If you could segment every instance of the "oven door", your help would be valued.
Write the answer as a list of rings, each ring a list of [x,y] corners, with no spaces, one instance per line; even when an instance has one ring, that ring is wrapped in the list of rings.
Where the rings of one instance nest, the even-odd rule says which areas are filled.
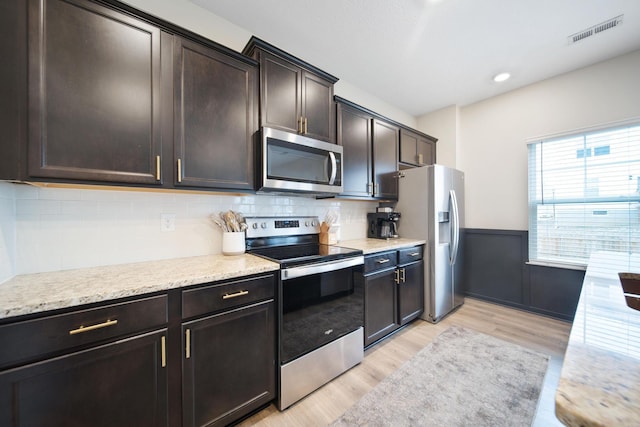
[[[262,128],[262,184],[260,190],[267,191],[281,191],[285,190],[302,192],[338,194],[342,192],[342,156],[343,150],[341,146],[270,128]]]
[[[354,280],[355,267],[363,264],[363,257],[359,256],[342,260],[285,269],[281,270],[281,306],[280,363],[283,365],[354,331],[363,326],[364,310],[363,312],[364,299],[363,290],[360,284]]]

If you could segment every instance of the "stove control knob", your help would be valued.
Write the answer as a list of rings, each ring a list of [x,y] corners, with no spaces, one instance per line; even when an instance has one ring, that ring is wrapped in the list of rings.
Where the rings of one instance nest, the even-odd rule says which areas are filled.
[[[304,225],[306,226],[304,227],[309,227],[309,221],[305,221]]]
[[[258,223],[253,223],[252,226],[253,229],[257,229],[258,227]]]
[[[267,227],[267,226],[266,222],[262,222],[260,225],[262,229],[266,229]]]
[[[314,227],[318,225],[318,222],[315,220],[312,221],[312,226],[314,226]]]

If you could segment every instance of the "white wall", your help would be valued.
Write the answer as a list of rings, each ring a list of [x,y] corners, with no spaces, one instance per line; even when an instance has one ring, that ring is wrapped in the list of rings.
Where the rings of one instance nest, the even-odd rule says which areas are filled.
[[[534,137],[566,132],[640,116],[640,50],[592,66],[559,76],[470,105],[460,108],[458,127],[459,131],[456,164],[459,169],[465,171],[466,183],[466,227],[476,228],[526,230],[528,226],[527,197],[527,139]],[[430,117],[420,117],[420,124],[422,129],[430,133],[425,124],[434,125],[443,113],[436,112]],[[449,128],[443,135],[455,133]]]
[[[0,283],[12,277],[15,273],[16,232],[15,223],[15,198],[14,185],[2,182],[0,182]]]
[[[212,40],[236,51],[241,52],[252,35],[252,33],[187,0],[124,0],[124,2],[138,9],[194,32]],[[381,100],[377,97],[359,88],[354,84],[340,79],[333,90],[335,94],[407,126],[415,128],[417,123],[415,117]],[[323,70],[329,73],[333,74],[332,70]],[[299,59],[306,60],[302,54]]]
[[[13,206],[10,193],[15,191],[15,214],[9,212],[7,221],[0,216],[0,230],[15,231],[15,257],[10,244],[4,246],[10,259],[15,258],[15,274],[22,274],[162,259],[221,253],[221,232],[209,219],[210,214],[232,209],[248,216],[316,215],[322,218],[330,209],[338,212],[342,240],[366,237],[366,213],[375,211],[376,202],[343,201],[334,199],[316,200],[311,198],[258,195],[231,195],[102,190],[43,188],[24,185],[1,183],[0,194],[9,193],[7,205]],[[160,231],[160,218],[162,213],[175,215],[175,232]],[[6,276],[1,282],[12,276]]]

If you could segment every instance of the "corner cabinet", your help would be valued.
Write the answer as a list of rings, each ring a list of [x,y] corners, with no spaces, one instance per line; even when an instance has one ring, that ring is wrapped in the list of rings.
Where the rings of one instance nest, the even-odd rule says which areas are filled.
[[[384,338],[390,334],[418,317],[423,313],[424,301],[424,281],[423,246],[406,248],[367,255],[361,271],[356,274],[356,279],[363,282],[365,301],[365,307],[364,330],[365,334],[364,343],[366,347]]]
[[[333,87],[337,78],[253,36],[243,51],[243,53],[256,59],[260,64],[260,125],[300,134],[319,140],[335,143],[335,106],[333,100]]]
[[[254,138],[258,129],[257,110],[258,82],[257,67],[190,40],[174,36],[174,166],[175,186],[203,187],[225,189],[253,189]]]
[[[80,0],[28,1],[28,177],[160,185],[161,131],[160,118],[161,56],[160,29],[136,18],[88,1]]]
[[[182,326],[183,344],[183,426],[219,426],[227,425],[274,399],[275,395],[275,279],[272,274],[253,278],[227,282],[183,291],[183,318],[192,320],[184,320]]]
[[[413,166],[421,166],[434,164],[436,161],[436,157],[435,140],[425,135],[406,129],[400,129],[400,162],[402,165]]]
[[[0,342],[5,344],[0,353],[0,425],[5,426],[150,426],[168,426],[168,418],[167,297],[157,296],[139,300],[22,321],[0,326]]]

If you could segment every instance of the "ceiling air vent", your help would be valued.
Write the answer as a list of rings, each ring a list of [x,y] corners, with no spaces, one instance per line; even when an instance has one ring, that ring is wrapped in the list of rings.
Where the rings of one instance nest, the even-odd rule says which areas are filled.
[[[609,29],[613,28],[622,24],[624,15],[620,15],[616,17],[603,22],[571,35],[568,37],[569,45],[580,41]]]

